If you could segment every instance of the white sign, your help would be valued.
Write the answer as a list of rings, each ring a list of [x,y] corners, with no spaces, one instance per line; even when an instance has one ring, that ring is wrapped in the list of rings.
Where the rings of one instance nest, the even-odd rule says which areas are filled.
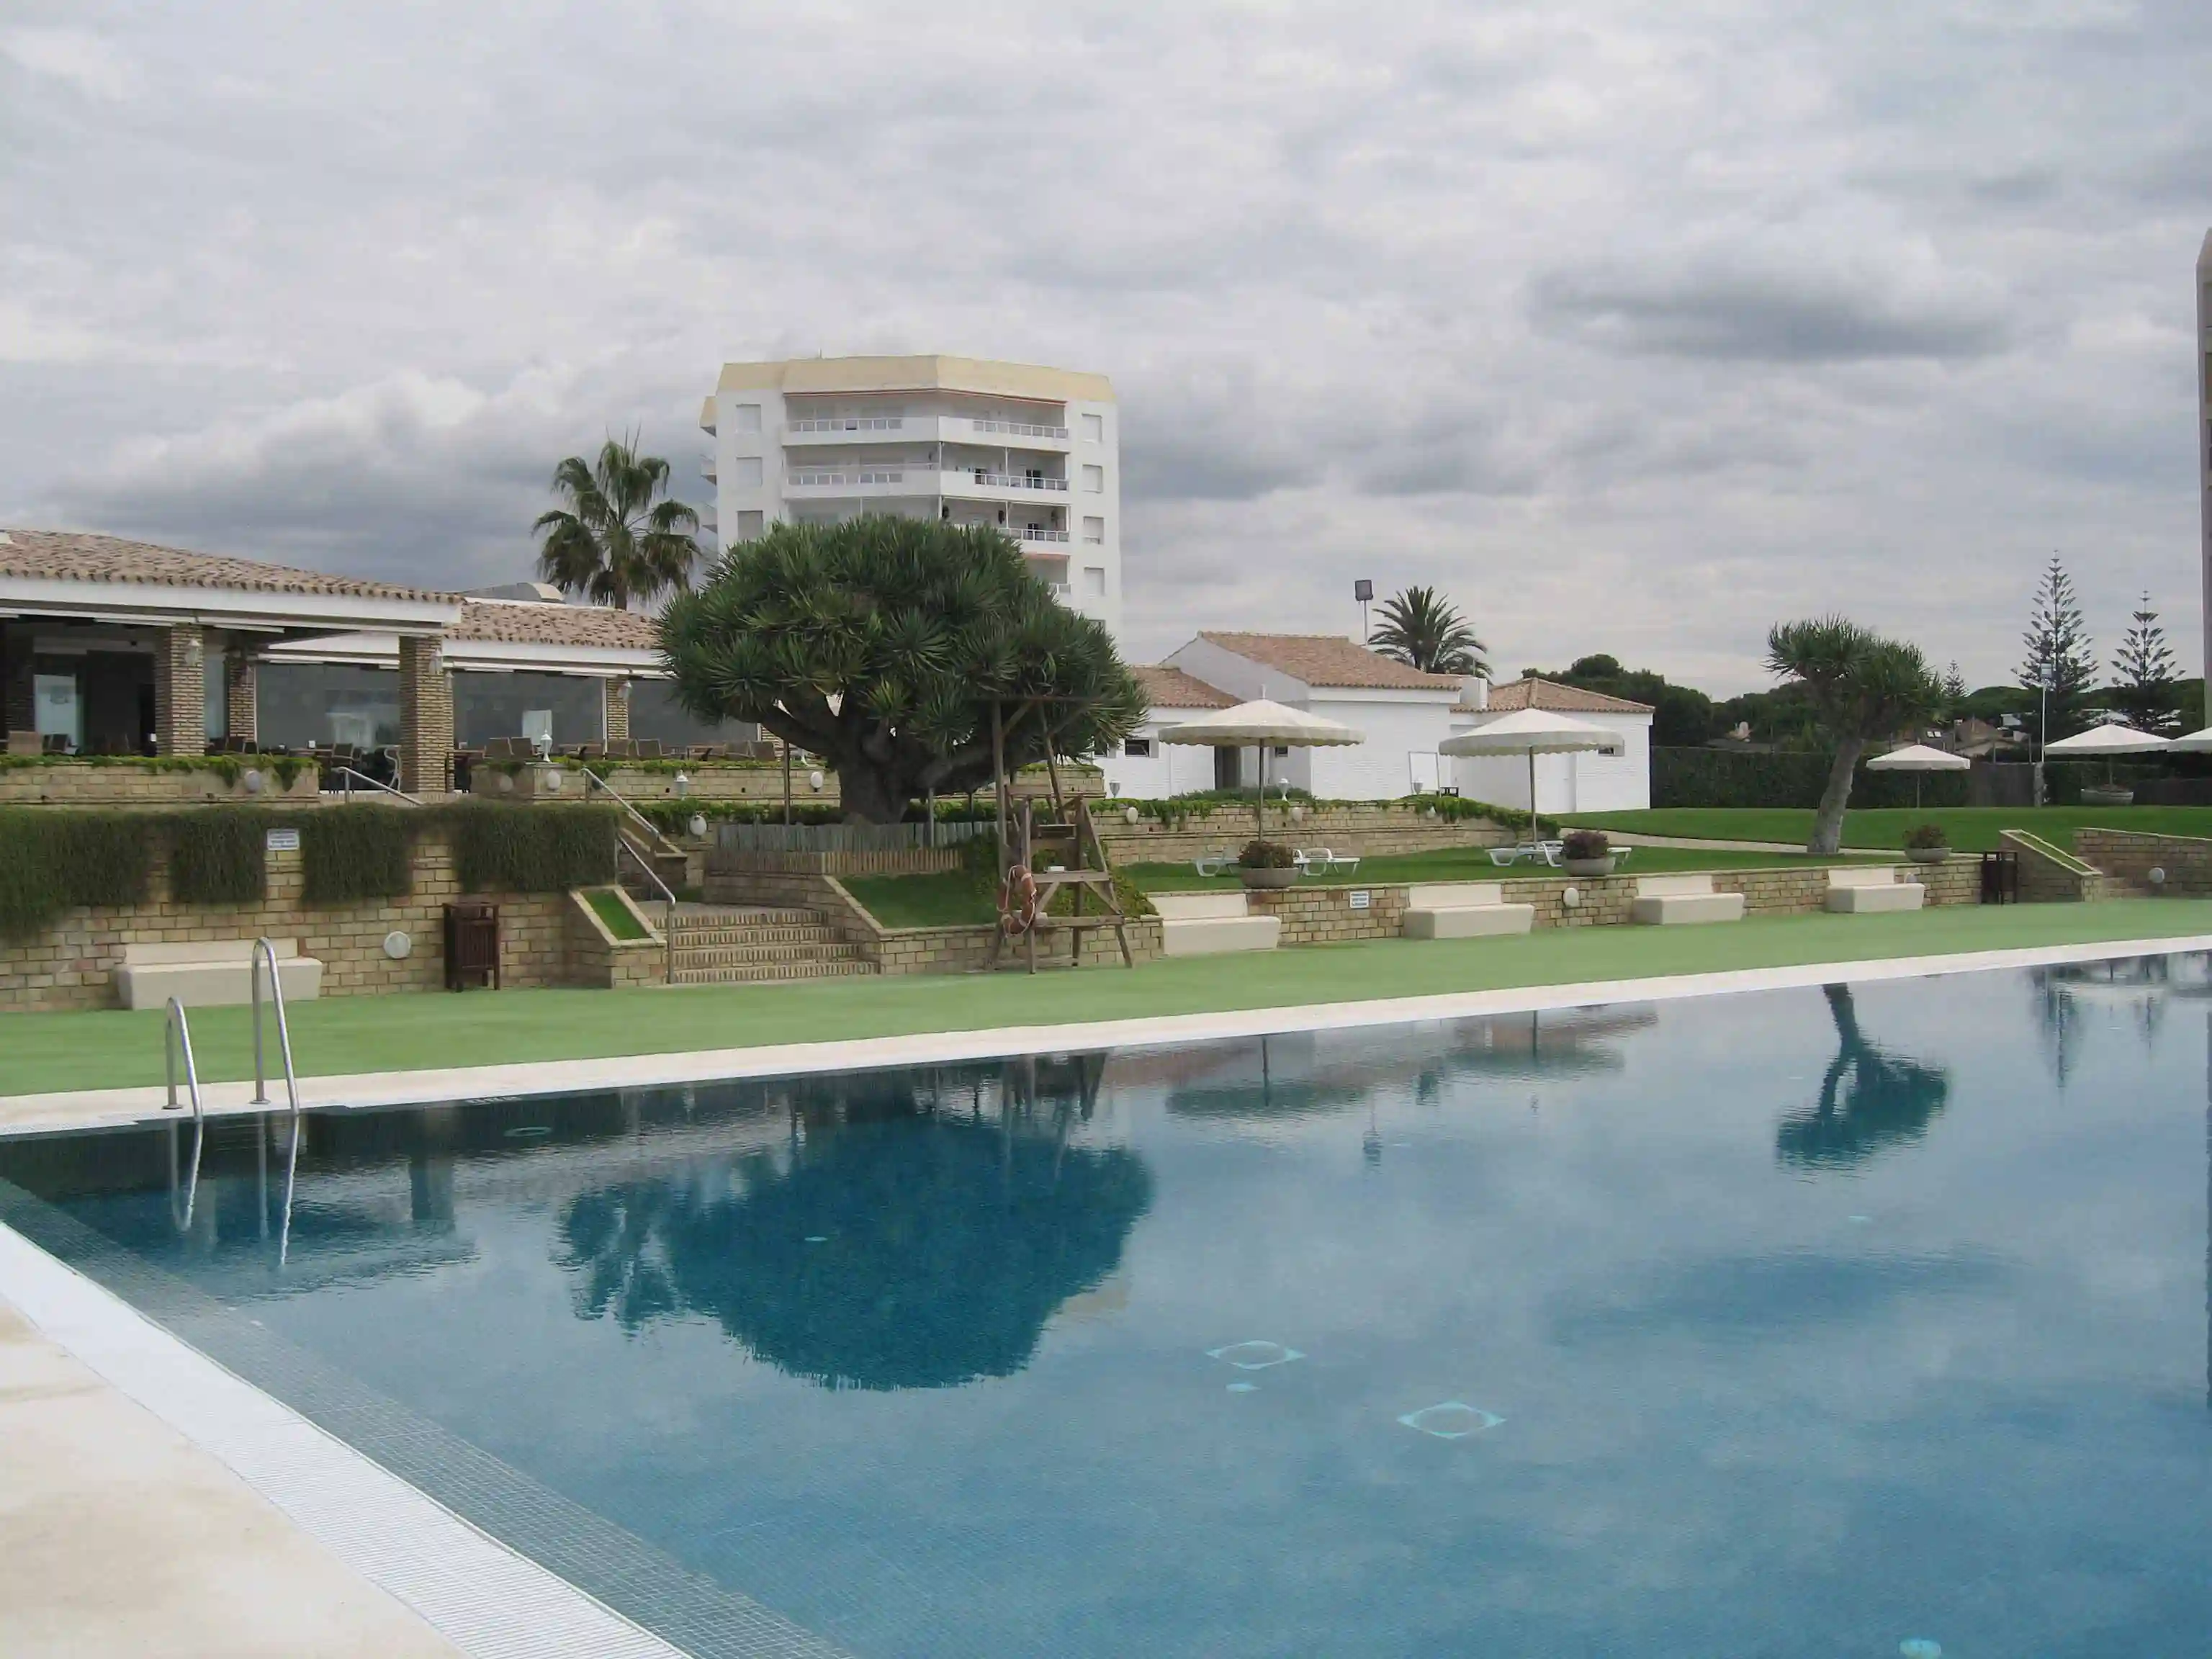
[[[1370,892],[1366,890],[1353,890],[1349,896],[1350,908],[1354,910],[1365,910],[1370,908]]]
[[[270,829],[266,835],[266,850],[270,853],[299,851],[301,845],[301,832],[296,828]]]

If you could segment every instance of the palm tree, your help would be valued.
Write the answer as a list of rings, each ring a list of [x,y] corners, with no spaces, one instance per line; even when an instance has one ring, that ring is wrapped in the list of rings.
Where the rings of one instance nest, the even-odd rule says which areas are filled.
[[[1807,852],[1830,856],[1839,850],[1843,820],[1858,760],[1868,742],[1933,717],[1942,703],[1942,690],[1917,646],[1884,639],[1840,617],[1775,624],[1769,633],[1767,663],[1770,671],[1802,688],[1837,749],[1818,809]]]
[[[694,537],[700,523],[695,509],[674,499],[654,500],[667,489],[671,466],[664,458],[637,454],[635,437],[627,442],[610,437],[592,465],[575,455],[561,461],[553,476],[553,488],[568,506],[540,514],[532,531],[544,538],[538,563],[540,576],[573,595],[627,610],[634,600],[647,602],[669,588],[686,589],[699,550]]]
[[[1445,674],[1487,676],[1488,669],[1480,653],[1487,649],[1468,625],[1457,608],[1432,588],[1416,585],[1403,591],[1382,605],[1381,623],[1371,634],[1367,643],[1382,653],[1425,672]]]

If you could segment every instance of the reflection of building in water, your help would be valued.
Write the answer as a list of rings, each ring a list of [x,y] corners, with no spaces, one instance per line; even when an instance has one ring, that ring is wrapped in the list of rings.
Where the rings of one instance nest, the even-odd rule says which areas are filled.
[[[1620,1071],[1626,1061],[1612,1040],[1657,1024],[1657,1012],[1647,1005],[1631,1005],[1482,1017],[1425,1025],[1297,1032],[1194,1049],[1112,1056],[1107,1078],[1116,1085],[1155,1079],[1167,1081],[1167,1109],[1178,1116],[1277,1120],[1337,1112],[1373,1103],[1379,1095],[1407,1094],[1424,1103],[1436,1099],[1445,1084],[1456,1079],[1528,1079],[1566,1078]]]
[[[2172,1002],[2212,997],[2212,957],[2200,952],[2126,957],[2029,969],[2033,1011],[2053,1077],[2063,1089],[2071,1077],[2089,1031],[2124,1020],[2132,1025],[2145,1047],[2154,1039]]]
[[[1946,1071],[1881,1049],[1863,1036],[1850,988],[1831,984],[1822,988],[1837,1031],[1838,1054],[1826,1070],[1817,1097],[1810,1109],[1785,1115],[1776,1131],[1778,1157],[1784,1162],[1814,1168],[1849,1168],[1887,1146],[1918,1141],[1948,1099],[1949,1079]]]

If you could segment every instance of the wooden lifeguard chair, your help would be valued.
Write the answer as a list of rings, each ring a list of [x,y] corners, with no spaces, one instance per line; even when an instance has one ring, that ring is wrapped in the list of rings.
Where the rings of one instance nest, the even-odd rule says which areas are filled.
[[[1125,932],[1128,918],[1121,908],[1109,859],[1085,797],[1074,801],[1072,824],[1038,824],[1033,801],[1024,800],[1011,826],[1015,832],[1001,869],[1000,922],[987,968],[996,969],[1012,938],[1024,939],[1027,970],[1034,975],[1039,963],[1038,933],[1066,933],[1069,940],[1068,968],[1079,968],[1084,933],[1111,927],[1125,967],[1135,965]],[[1034,918],[1024,925],[1017,925],[1018,913],[1009,904],[1017,872],[1025,872],[1036,891]],[[1054,897],[1064,888],[1073,890],[1073,915],[1057,916],[1048,914]],[[1086,896],[1096,900],[1097,912],[1085,914]]]

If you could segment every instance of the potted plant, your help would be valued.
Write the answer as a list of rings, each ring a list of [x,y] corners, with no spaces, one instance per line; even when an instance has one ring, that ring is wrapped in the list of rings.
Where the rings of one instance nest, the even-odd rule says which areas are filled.
[[[1950,856],[1947,831],[1939,824],[1930,823],[1918,826],[1907,832],[1905,837],[1905,848],[1909,859],[1916,863],[1930,864],[1941,863]]]
[[[1601,831],[1578,830],[1567,831],[1562,839],[1562,867],[1570,874],[1586,877],[1605,876],[1613,873],[1618,856],[1611,850],[1608,837]]]
[[[1238,864],[1241,881],[1247,889],[1285,889],[1293,884],[1298,873],[1293,849],[1283,844],[1255,839],[1246,845],[1239,854]]]

